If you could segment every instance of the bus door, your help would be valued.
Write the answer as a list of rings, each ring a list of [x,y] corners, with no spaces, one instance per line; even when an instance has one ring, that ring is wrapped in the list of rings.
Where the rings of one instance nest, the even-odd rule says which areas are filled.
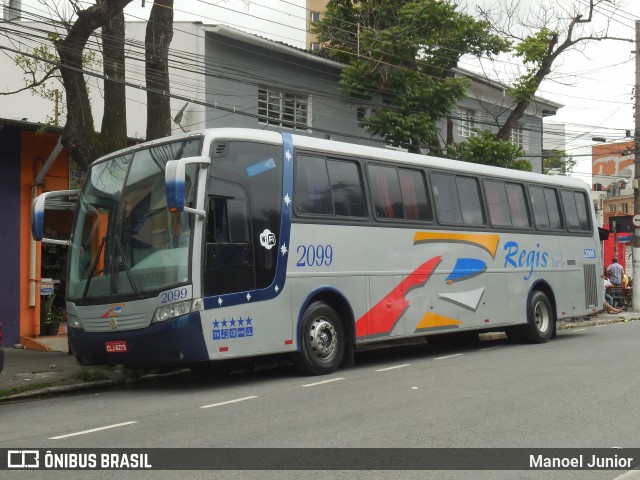
[[[208,196],[208,206],[205,255],[204,286],[204,292],[205,296],[217,295],[242,291],[254,290],[256,282],[254,256],[251,239],[248,210],[247,194],[239,185],[215,179],[212,183],[212,189],[215,194]]]
[[[278,257],[277,236],[280,232],[282,196],[282,147],[249,142],[217,141],[212,146],[212,161],[206,197],[207,218],[205,250],[205,262],[203,274],[205,296],[211,296],[250,291],[269,287],[275,279]]]

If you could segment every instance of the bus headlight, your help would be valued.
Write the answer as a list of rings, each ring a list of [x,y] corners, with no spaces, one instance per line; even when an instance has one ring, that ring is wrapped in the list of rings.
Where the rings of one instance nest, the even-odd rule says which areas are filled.
[[[180,316],[185,315],[191,312],[191,300],[175,303],[163,306],[157,309],[154,315],[153,322],[161,322],[173,318]]]
[[[71,314],[67,312],[67,325],[72,328],[82,329],[83,327],[81,322],[79,318],[75,315]]]

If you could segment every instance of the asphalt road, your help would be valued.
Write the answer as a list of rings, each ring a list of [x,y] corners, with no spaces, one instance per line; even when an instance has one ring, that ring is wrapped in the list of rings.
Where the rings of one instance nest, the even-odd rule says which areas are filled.
[[[513,345],[503,341],[482,342],[478,347],[438,349],[425,345],[369,351],[356,356],[356,367],[323,377],[302,377],[288,366],[259,373],[241,373],[220,381],[207,381],[189,377],[113,391],[85,392],[74,395],[0,405],[0,448],[77,448],[232,447],[243,449],[262,447],[470,448],[509,447],[540,448],[639,448],[640,384],[637,380],[640,339],[640,321],[560,331],[556,340],[542,345]],[[305,472],[295,471],[211,472],[38,472],[38,478],[160,478],[174,479],[203,478],[321,478],[554,479],[640,479],[637,471],[459,471]],[[2,478],[30,478],[22,472],[11,472]]]

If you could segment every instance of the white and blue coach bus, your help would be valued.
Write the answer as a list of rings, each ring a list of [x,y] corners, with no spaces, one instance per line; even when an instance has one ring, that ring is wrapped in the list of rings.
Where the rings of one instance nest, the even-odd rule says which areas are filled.
[[[144,143],[95,160],[79,193],[69,247],[66,286],[69,343],[73,353],[82,364],[123,364],[131,366],[184,366],[200,371],[243,358],[289,352],[302,372],[324,375],[352,362],[355,348],[366,343],[420,336],[436,341],[458,333],[498,330],[536,344],[554,337],[556,320],[595,313],[603,303],[599,238],[587,187],[581,180],[515,171],[297,135],[248,129],[211,129]],[[43,216],[47,198],[71,195],[69,191],[44,193],[35,200],[32,229],[35,238],[43,240]]]

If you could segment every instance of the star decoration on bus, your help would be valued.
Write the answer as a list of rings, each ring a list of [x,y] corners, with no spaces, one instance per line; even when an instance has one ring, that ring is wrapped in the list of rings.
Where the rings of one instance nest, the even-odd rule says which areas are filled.
[[[285,153],[285,159],[286,157],[287,161],[291,161],[292,157],[292,155],[290,151],[288,149]]]
[[[236,322],[233,318],[232,318],[230,322],[230,326],[233,326],[231,327],[235,326]]]
[[[247,293],[246,297],[247,301],[250,301],[251,297],[250,293]]]
[[[244,325],[244,321],[241,317],[238,321],[239,326],[243,326]]]
[[[283,256],[287,254],[288,250],[285,244],[283,244],[280,249]]]
[[[276,293],[279,292],[279,288],[277,284],[275,287],[275,291]]]
[[[284,199],[284,203],[288,206],[289,206],[291,202],[291,198],[289,197],[288,193],[286,193]]]
[[[222,322],[222,327],[227,327],[227,322],[225,318]]]
[[[221,306],[223,302],[222,298],[220,296],[218,299],[218,304]]]
[[[220,322],[219,323],[216,319],[213,323],[214,328],[219,328]]]

